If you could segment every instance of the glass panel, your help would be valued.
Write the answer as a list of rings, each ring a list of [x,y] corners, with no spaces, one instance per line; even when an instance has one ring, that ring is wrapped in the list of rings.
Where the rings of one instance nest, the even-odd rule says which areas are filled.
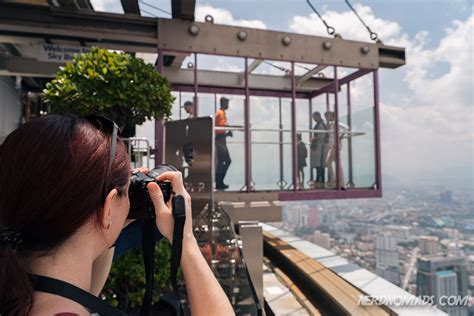
[[[348,169],[348,174],[346,180],[349,185],[356,188],[363,188],[372,187],[376,181],[375,172],[375,159],[374,126],[373,122],[374,116],[373,107],[354,106],[354,110],[352,113],[352,126],[351,130],[352,148],[352,170]],[[344,159],[349,160],[349,151],[350,145],[346,146],[346,150],[342,149]]]
[[[342,138],[341,158],[343,173],[344,184],[346,188],[372,188],[376,181],[375,151],[374,124],[373,91],[373,83],[370,74],[350,83],[350,116],[347,111],[347,103],[341,107],[346,110],[340,117],[340,135]],[[347,85],[341,88],[346,94],[345,100],[347,98]]]
[[[310,169],[310,157],[309,159],[310,151],[310,142],[311,134],[310,132],[311,128],[310,124],[311,120],[311,116],[309,104],[309,101],[305,99],[296,99],[296,121],[297,143],[297,155],[298,177],[298,185],[300,190],[309,189]],[[301,70],[299,67],[297,70]]]
[[[280,189],[279,181],[283,175],[280,172],[280,163],[283,152],[280,143],[279,120],[279,98],[273,97],[256,97],[252,96],[250,99],[250,112],[252,131],[252,178],[255,190],[275,190]]]
[[[218,103],[217,96],[216,94],[203,93],[199,93],[198,96],[198,116],[200,117],[211,116],[215,116],[216,112],[219,107]]]
[[[291,129],[291,98],[282,98],[282,124],[283,154],[283,171],[284,179],[286,183],[285,189],[290,190],[292,189],[292,156],[291,133],[289,132]]]
[[[336,168],[335,143],[334,146],[334,168],[335,176],[334,180],[338,176],[340,180],[340,186],[344,188],[348,187],[348,181],[347,177],[349,165],[348,152],[348,140],[352,137],[348,123],[347,114],[348,114],[347,99],[347,92],[346,85],[340,86],[338,94],[337,92],[338,114],[339,142],[339,152],[340,166],[338,171]],[[349,73],[347,69],[338,68],[338,72],[339,80],[345,76]],[[330,185],[331,188],[335,187],[335,185]],[[335,122],[333,126],[335,133]],[[334,97],[335,99],[335,94],[332,94]],[[334,110],[335,113],[335,108],[333,106]],[[333,134],[331,134],[330,139]]]

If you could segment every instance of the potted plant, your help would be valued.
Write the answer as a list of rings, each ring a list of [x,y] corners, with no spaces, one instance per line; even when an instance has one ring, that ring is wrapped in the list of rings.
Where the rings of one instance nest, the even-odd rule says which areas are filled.
[[[76,55],[73,60],[60,69],[55,78],[45,86],[43,101],[50,106],[51,112],[61,114],[68,114],[89,115],[98,114],[107,115],[116,122],[122,131],[143,123],[148,119],[169,119],[174,98],[171,94],[170,86],[167,80],[156,71],[153,65],[146,63],[141,59],[126,53],[120,53],[94,47],[90,52]],[[121,135],[126,137],[131,135]]]

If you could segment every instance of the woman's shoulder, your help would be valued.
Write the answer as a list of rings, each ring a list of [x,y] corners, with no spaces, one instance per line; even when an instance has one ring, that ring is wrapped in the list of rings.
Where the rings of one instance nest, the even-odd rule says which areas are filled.
[[[70,316],[90,316],[90,313],[81,305],[75,302],[63,297],[47,293],[39,292],[35,292],[34,296],[33,305],[31,310],[30,315],[41,315]]]

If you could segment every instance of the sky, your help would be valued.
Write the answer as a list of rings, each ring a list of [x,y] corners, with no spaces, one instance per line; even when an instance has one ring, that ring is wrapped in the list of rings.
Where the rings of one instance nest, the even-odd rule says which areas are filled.
[[[474,6],[470,0],[451,0],[447,1],[433,0],[377,0],[352,0],[352,4],[363,19],[385,44],[406,47],[407,65],[394,70],[384,68],[380,72],[381,134],[382,144],[382,165],[385,182],[421,185],[439,185],[448,188],[467,188],[474,191],[474,95],[473,68],[474,50],[473,46]],[[216,23],[252,27],[323,36],[328,36],[324,26],[304,0],[277,0],[201,1],[197,0],[196,19],[202,21],[205,15],[212,14]],[[342,0],[323,1],[312,0],[313,5],[322,13],[323,17],[343,38],[370,42],[369,34]],[[145,4],[150,4],[170,12],[170,0],[150,1],[141,1],[142,14],[164,17],[170,16]],[[94,7],[99,11],[122,12],[118,0],[92,0]],[[235,67],[231,61],[213,67],[224,69]],[[262,72],[275,73],[276,69],[262,66]]]

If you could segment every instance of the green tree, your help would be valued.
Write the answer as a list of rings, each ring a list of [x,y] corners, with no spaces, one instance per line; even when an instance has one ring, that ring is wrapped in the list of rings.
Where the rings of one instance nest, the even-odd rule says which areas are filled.
[[[169,118],[174,98],[171,94],[170,86],[166,78],[162,77],[155,69],[153,65],[146,63],[141,59],[126,53],[118,53],[94,47],[90,52],[76,55],[73,60],[60,69],[55,78],[45,86],[43,101],[49,104],[52,112],[59,114],[71,114],[86,115],[99,114],[108,115],[122,128],[126,125],[140,125],[148,119]]]

